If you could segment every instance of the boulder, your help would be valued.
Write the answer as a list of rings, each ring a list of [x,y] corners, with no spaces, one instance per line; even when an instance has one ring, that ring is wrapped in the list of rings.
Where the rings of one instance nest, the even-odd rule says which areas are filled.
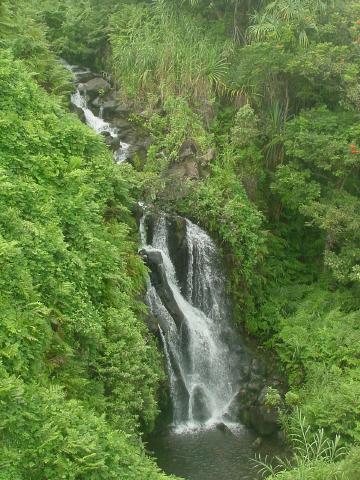
[[[97,96],[92,102],[92,104],[96,107],[103,107],[104,110],[113,110],[115,111],[117,107],[117,101],[114,93],[112,92],[108,92],[110,93],[105,96]]]
[[[230,433],[232,434],[231,430],[229,428],[225,423],[221,422],[216,425],[216,429],[217,429],[222,432],[225,433]]]
[[[118,128],[122,132],[131,130],[133,127],[126,119],[118,117],[111,117],[111,124]]]
[[[84,90],[87,92],[98,92],[102,90],[106,92],[107,91],[109,91],[111,87],[109,83],[104,78],[100,77],[95,77],[85,83],[80,84],[79,87],[80,90]]]
[[[78,107],[73,104],[71,104],[71,109],[79,118],[83,123],[86,123],[86,120],[84,112],[81,108]]]
[[[105,142],[112,150],[116,150],[118,148],[119,144],[119,138],[117,137],[113,137],[110,133],[105,131],[100,134],[105,138]]]
[[[119,116],[128,116],[134,109],[134,104],[135,103],[127,101],[129,102],[122,102],[116,106],[116,114]]]
[[[251,385],[245,384],[234,400],[235,405],[231,405],[233,409],[238,408],[240,420],[247,426],[256,431],[259,435],[264,436],[271,435],[279,430],[279,412],[278,407],[273,407],[266,404],[266,394],[268,387],[264,385],[264,380],[261,384],[256,382]],[[259,388],[255,389],[255,385]],[[260,393],[258,392],[261,387]]]
[[[249,411],[249,418],[251,426],[259,435],[264,436],[268,436],[273,434],[279,430],[279,415],[277,409],[265,406],[260,404],[251,407]]]
[[[81,67],[73,66],[72,69],[73,74],[75,75],[76,81],[77,83],[82,82],[82,83],[86,82],[95,76],[94,75],[90,70],[91,69]]]

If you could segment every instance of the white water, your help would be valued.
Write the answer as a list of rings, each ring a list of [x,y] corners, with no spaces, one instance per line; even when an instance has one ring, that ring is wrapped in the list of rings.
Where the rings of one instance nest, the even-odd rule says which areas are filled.
[[[180,327],[176,323],[163,303],[154,286],[149,284],[147,301],[153,315],[160,320],[162,325],[166,325],[166,331],[161,330],[167,364],[173,410],[173,424],[177,432],[210,428],[220,423],[225,423],[233,430],[237,426],[228,415],[229,407],[238,390],[238,381],[231,361],[229,348],[223,338],[224,330],[229,327],[227,318],[228,310],[225,292],[225,283],[215,245],[206,233],[197,226],[186,219],[186,238],[188,254],[188,261],[186,285],[186,294],[182,294],[173,263],[170,258],[166,217],[162,214],[155,223],[152,244],[146,246],[146,231],[143,218],[140,230],[145,252],[161,252],[165,276],[176,303],[183,315],[183,322]]]
[[[86,123],[90,127],[99,134],[104,133],[108,133],[112,138],[117,139],[119,138],[119,132],[117,128],[112,126],[102,118],[102,108],[100,108],[100,116],[96,116],[89,107],[87,101],[85,85],[81,83],[77,83],[77,89],[71,96],[71,100],[72,104],[83,111]],[[118,163],[122,163],[127,160],[129,153],[130,145],[119,140],[119,148],[114,153],[114,160]],[[73,74],[76,80],[80,79],[82,74],[89,73],[90,70],[78,71],[77,67],[66,64],[66,66]]]

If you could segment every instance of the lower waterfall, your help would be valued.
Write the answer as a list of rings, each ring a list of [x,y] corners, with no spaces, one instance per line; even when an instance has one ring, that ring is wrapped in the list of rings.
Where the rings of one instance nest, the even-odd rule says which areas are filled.
[[[239,389],[238,356],[232,352],[228,341],[232,335],[229,319],[230,306],[225,291],[225,280],[219,254],[215,245],[208,235],[199,227],[186,219],[181,219],[177,222],[183,222],[181,243],[175,251],[170,236],[176,236],[176,226],[167,215],[150,216],[152,235],[148,235],[147,217],[146,213],[141,221],[142,253],[151,269],[151,274],[147,294],[147,302],[153,315],[159,323],[161,337],[163,341],[168,371],[173,412],[173,426],[177,431],[194,430],[201,428],[211,428],[219,424],[226,424],[230,428],[236,426],[232,403]],[[177,272],[174,256],[183,264]]]

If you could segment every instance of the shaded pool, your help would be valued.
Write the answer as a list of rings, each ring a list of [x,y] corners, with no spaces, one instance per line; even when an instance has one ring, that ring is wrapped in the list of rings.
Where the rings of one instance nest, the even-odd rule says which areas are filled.
[[[258,435],[242,426],[238,426],[233,432],[218,429],[178,434],[168,430],[154,434],[148,440],[147,448],[157,460],[158,465],[168,474],[175,474],[188,480],[252,480],[259,478],[251,461],[257,454],[273,456],[281,454],[284,448],[277,436],[263,439],[260,447],[254,445]]]

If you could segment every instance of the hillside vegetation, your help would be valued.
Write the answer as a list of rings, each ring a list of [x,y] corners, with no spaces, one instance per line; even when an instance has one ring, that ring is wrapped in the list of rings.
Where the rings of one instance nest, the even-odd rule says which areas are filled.
[[[131,191],[137,185],[130,168],[118,169],[113,163],[111,155],[100,138],[60,105],[65,102],[59,93],[68,91],[67,75],[48,48],[43,29],[31,16],[33,12],[27,2],[2,3],[0,65],[0,266],[0,311],[1,318],[0,341],[0,423],[1,427],[0,479],[57,479],[159,479],[164,477],[146,456],[138,438],[139,432],[152,428],[157,411],[156,399],[158,383],[164,376],[158,352],[143,323],[144,307],[139,300],[144,289],[145,269],[137,254],[135,225],[130,212],[133,202]]]
[[[77,0],[6,1],[1,4],[0,133],[1,200],[0,221],[2,344],[1,461],[7,478],[68,478],[162,478],[139,446],[138,431],[151,427],[156,415],[156,388],[163,375],[158,353],[141,320],[144,310],[140,302],[145,270],[137,257],[131,208],[136,195],[165,209],[185,214],[205,227],[216,238],[227,259],[238,324],[277,354],[289,381],[289,391],[281,404],[283,427],[293,441],[299,433],[299,410],[309,426],[309,436],[303,439],[299,455],[271,478],[286,480],[360,479],[360,61],[360,2],[356,0]],[[134,166],[117,169],[101,141],[65,110],[68,76],[55,58],[60,55],[71,62],[110,72],[122,100],[133,102],[133,122],[142,126],[153,140],[145,161],[134,159]],[[180,164],[183,145],[187,141],[193,144],[200,173],[195,179],[169,177],[169,169]],[[326,448],[340,434],[340,455],[329,455]],[[328,443],[318,445],[317,431],[323,427]]]

